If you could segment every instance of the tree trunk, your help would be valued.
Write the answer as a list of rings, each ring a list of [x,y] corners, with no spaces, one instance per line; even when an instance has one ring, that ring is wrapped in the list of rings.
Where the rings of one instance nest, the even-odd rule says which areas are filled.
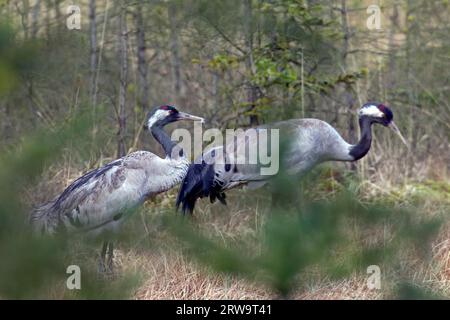
[[[32,33],[31,35],[33,39],[36,38],[37,34],[39,30],[39,24],[38,24],[40,9],[41,5],[41,1],[39,0],[37,0],[33,8],[32,15]]]
[[[252,4],[252,0],[245,0],[244,7],[244,18],[245,38],[247,50],[246,67],[249,75],[253,75],[254,64],[253,53],[253,29]],[[249,81],[247,93],[247,98],[249,105],[248,112],[254,112],[256,107],[256,102],[259,97],[258,92],[258,88]],[[253,126],[258,124],[258,116],[255,114],[250,114],[250,125]]]
[[[54,3],[55,12],[55,16],[57,28],[59,31],[60,27],[59,26],[61,25],[62,21],[62,16],[60,8],[60,4],[61,0],[55,0]]]
[[[397,45],[395,39],[395,35],[399,27],[399,14],[398,5],[395,1],[393,4],[393,11],[390,17],[390,21],[389,40],[389,65],[388,72],[387,87],[388,97],[390,96],[389,93],[394,87],[396,82],[396,60],[395,56]],[[389,104],[390,100],[385,102]]]
[[[50,38],[51,28],[50,23],[51,25],[50,19],[51,21],[51,10],[50,10],[52,6],[51,0],[46,0],[45,3],[46,10],[45,17],[45,22],[46,38],[47,42],[50,42]]]
[[[22,9],[20,10],[18,4],[17,7],[21,16],[21,22],[23,29],[24,33],[24,37],[26,40],[29,36],[28,21],[28,15],[30,7],[29,2],[28,0],[23,0],[22,3]]]
[[[177,17],[177,11],[176,5],[174,1],[170,1],[168,5],[168,15],[170,27],[170,49],[172,56],[172,71],[173,87],[175,99],[177,103],[180,101],[181,92],[182,88],[181,71],[181,62],[179,48],[179,38],[178,34],[179,30],[179,20]]]
[[[135,20],[137,33],[136,35],[137,47],[137,58],[138,80],[138,101],[139,105],[144,111],[148,110],[149,106],[149,98],[148,94],[149,90],[148,77],[148,68],[146,60],[146,55],[145,32],[143,20],[143,7],[140,1],[136,8]]]
[[[127,49],[128,37],[128,33],[126,17],[126,9],[124,4],[121,9],[119,21],[119,47],[120,81],[119,96],[118,119],[118,124],[119,128],[118,133],[118,157],[123,157],[126,153],[125,137],[126,129],[126,100],[128,80],[128,54]]]
[[[348,18],[347,5],[346,0],[341,0],[341,11],[342,29],[344,36],[342,56],[342,61],[344,72],[348,72],[348,54],[350,46],[350,32],[348,24]],[[355,121],[353,111],[355,98],[354,100],[353,92],[352,88],[350,84],[345,84],[344,100],[345,106],[347,110],[348,118],[348,135],[349,139],[355,139]],[[350,165],[350,170],[356,171],[356,164],[352,162]]]
[[[414,64],[415,42],[416,35],[419,33],[417,20],[410,18],[416,16],[416,3],[412,0],[407,0],[406,20],[405,24],[406,28],[406,57],[407,73],[408,99],[408,104],[410,107],[409,113],[408,140],[411,144],[411,148],[414,150],[416,146],[418,131],[415,125],[415,117],[417,112],[415,112],[414,107],[417,106],[418,98],[417,98],[413,70]]]
[[[221,80],[218,72],[217,71],[213,71],[212,74],[212,83],[213,91],[212,89],[214,102],[214,107],[217,108],[221,106],[220,87],[220,80]]]
[[[95,108],[96,100],[96,79],[97,60],[98,62],[97,55],[97,36],[96,13],[96,5],[95,0],[89,0],[89,12],[90,34],[90,85],[89,90],[92,104],[92,108]]]

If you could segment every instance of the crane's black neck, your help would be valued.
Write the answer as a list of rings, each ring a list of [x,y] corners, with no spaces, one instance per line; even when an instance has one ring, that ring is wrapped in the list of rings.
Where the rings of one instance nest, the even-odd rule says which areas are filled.
[[[176,143],[170,139],[169,135],[165,132],[162,125],[157,124],[153,126],[152,125],[151,130],[152,134],[154,137],[160,144],[163,147],[166,157],[172,157],[172,152],[174,148],[176,145]],[[180,156],[182,155],[181,153]]]
[[[372,128],[371,128],[373,121],[368,117],[362,116],[359,120],[359,124],[361,132],[361,138],[359,142],[351,147],[349,154],[352,156],[354,161],[359,160],[367,154],[370,149],[372,140]]]

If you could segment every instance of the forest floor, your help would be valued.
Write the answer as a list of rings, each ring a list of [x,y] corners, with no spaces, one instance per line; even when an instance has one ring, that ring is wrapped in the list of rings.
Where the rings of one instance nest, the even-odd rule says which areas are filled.
[[[137,274],[139,279],[129,291],[127,298],[136,299],[268,299],[277,298],[277,294],[264,284],[255,283],[239,277],[216,273],[177,250],[174,241],[166,231],[161,221],[161,216],[174,214],[173,207],[177,189],[148,202],[126,225],[125,231],[127,235],[124,241],[117,243],[115,260],[118,274]],[[234,190],[228,193],[228,207],[224,206],[219,203],[211,204],[206,200],[201,200],[195,212],[194,223],[223,241],[243,241],[255,238],[263,223],[267,208],[264,194],[248,190]],[[450,211],[450,185],[446,182],[427,181],[420,183],[413,183],[381,188],[368,182],[361,185],[361,201],[369,202],[384,198],[395,207],[405,207],[412,206],[426,216],[447,216]],[[367,282],[369,275],[365,272],[356,272],[347,277],[336,280],[319,274],[313,269],[303,275],[298,289],[289,297],[295,299],[380,299],[392,297],[392,289],[395,284],[382,279],[382,289],[369,289]],[[421,260],[416,257],[406,257],[402,268],[410,268],[409,273],[416,284],[426,288],[438,296],[450,297],[450,223],[446,220],[440,229],[438,236],[433,239],[429,259]],[[79,246],[71,259],[79,260],[86,259],[91,267],[95,269],[98,247]],[[61,286],[50,293],[50,297],[59,298],[71,298],[73,294]],[[71,174],[61,173],[61,185],[52,186],[54,193],[78,174],[75,170]],[[321,191],[321,196],[326,197],[335,192],[329,189]],[[119,276],[115,281],[119,281],[124,278]]]

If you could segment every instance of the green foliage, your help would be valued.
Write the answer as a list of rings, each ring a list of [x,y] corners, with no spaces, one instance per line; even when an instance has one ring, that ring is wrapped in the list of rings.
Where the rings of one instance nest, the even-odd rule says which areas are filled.
[[[445,299],[444,297],[424,288],[419,287],[409,282],[402,282],[398,287],[396,291],[396,298],[400,300],[430,300]]]
[[[236,243],[217,238],[208,232],[202,232],[186,221],[167,217],[166,222],[174,236],[180,240],[185,254],[197,260],[216,271],[232,275],[236,275],[267,284],[282,297],[288,297],[294,291],[305,287],[300,279],[304,279],[311,270],[318,270],[323,276],[333,279],[340,279],[355,273],[365,273],[368,266],[379,265],[383,273],[383,286],[389,286],[396,283],[396,278],[390,276],[391,269],[405,278],[411,277],[407,273],[397,269],[405,252],[414,252],[426,260],[432,239],[436,236],[441,224],[441,218],[426,218],[413,211],[394,209],[381,203],[365,204],[360,203],[348,188],[344,188],[331,198],[315,200],[308,196],[305,190],[313,189],[319,175],[308,176],[300,188],[297,180],[287,175],[280,175],[272,189],[277,191],[273,196],[273,205],[269,215],[265,219],[264,225],[253,244]],[[373,235],[388,225],[390,230],[381,238]],[[399,298],[405,294],[400,287]]]
[[[71,251],[75,241],[62,236],[52,237],[34,235],[28,222],[28,213],[29,209],[25,204],[25,191],[33,183],[48,163],[59,158],[63,149],[69,142],[78,145],[80,148],[88,142],[88,125],[92,122],[90,113],[75,114],[69,119],[51,130],[43,130],[31,132],[13,149],[2,147],[0,159],[0,180],[3,186],[0,191],[0,298],[28,298],[47,297],[49,290],[55,289],[55,283],[59,283],[60,291],[65,291],[66,269],[71,263]],[[5,63],[11,67],[8,74],[0,74],[0,83],[16,78],[21,74],[28,73],[33,64],[24,60],[16,64],[11,61],[18,57],[22,59],[32,59],[28,44],[15,45],[10,28],[0,26],[0,64]],[[128,296],[129,291],[125,290],[133,287],[136,283],[136,277],[124,275],[124,280],[117,281],[112,284],[96,279],[96,272],[87,266],[79,263],[84,266],[82,276],[82,284],[87,287],[74,295],[80,298],[114,298]],[[0,98],[14,88],[5,86],[0,93]]]
[[[0,96],[8,93],[18,85],[21,74],[22,75],[34,67],[33,55],[36,53],[36,47],[34,43],[27,42],[25,43],[19,43],[16,39],[16,34],[12,27],[4,22],[0,22]]]
[[[238,77],[237,81],[222,85],[222,92],[243,93],[250,88],[258,94],[252,98],[234,103],[231,108],[243,111],[244,115],[261,117],[269,121],[274,120],[270,109],[276,107],[290,112],[289,106],[300,102],[308,92],[324,93],[322,83],[328,78],[328,90],[338,83],[349,80],[353,76],[344,74],[340,79],[334,79],[322,66],[322,60],[330,60],[335,51],[327,43],[332,38],[332,20],[325,18],[323,6],[318,5],[308,6],[306,1],[293,0],[259,1],[255,1],[212,5],[211,2],[199,4],[197,8],[202,22],[202,27],[199,32],[204,33],[209,30],[225,40],[234,50],[229,50],[228,46],[222,46],[224,50],[218,49],[220,54],[214,53],[211,57],[204,59],[197,57],[193,61],[220,75],[231,74]],[[313,78],[309,73],[312,69],[320,69]],[[290,97],[288,103],[279,97]],[[307,92],[301,92],[302,82]],[[270,101],[270,107],[266,107],[266,103],[261,101]],[[251,14],[246,6],[252,7]]]
[[[28,222],[28,209],[24,204],[24,190],[39,175],[47,161],[54,161],[68,141],[76,142],[79,146],[86,137],[86,129],[90,119],[85,116],[77,117],[53,132],[43,132],[35,133],[30,137],[24,139],[22,144],[14,151],[4,152],[0,161],[0,179],[5,187],[0,192],[0,296],[4,298],[33,298],[45,296],[50,288],[55,288],[55,283],[59,283],[61,291],[65,290],[66,270],[67,266],[73,264],[72,248],[76,241],[73,237],[69,239],[64,236],[56,237],[34,236]],[[130,291],[137,282],[137,277],[124,274],[124,278],[114,282],[105,282],[98,278],[95,268],[89,266],[83,258],[79,264],[82,268],[82,290],[74,293],[77,298],[109,298],[128,297]],[[77,137],[76,141],[72,137]]]
[[[238,275],[268,284],[284,297],[301,286],[312,268],[331,278],[342,278],[358,270],[364,272],[369,263],[380,264],[383,270],[398,269],[403,277],[404,254],[419,255],[419,261],[429,258],[429,243],[448,216],[449,196],[448,177],[436,170],[439,181],[424,180],[427,172],[448,167],[448,139],[450,135],[449,72],[448,1],[388,1],[384,3],[382,26],[385,32],[367,31],[366,12],[357,10],[363,1],[347,1],[349,24],[344,31],[344,15],[339,3],[298,0],[227,1],[219,0],[140,1],[144,24],[137,27],[134,20],[137,1],[126,1],[129,35],[129,82],[127,86],[127,142],[133,141],[133,148],[156,149],[138,145],[140,130],[147,111],[135,105],[141,89],[135,68],[137,28],[145,31],[150,105],[176,102],[181,109],[204,115],[214,127],[236,127],[248,125],[248,118],[257,116],[262,123],[303,115],[326,119],[347,138],[355,139],[347,129],[358,103],[367,100],[385,101],[393,107],[396,122],[408,130],[407,137],[413,143],[413,153],[405,154],[385,131],[377,130],[373,147],[361,170],[369,181],[358,181],[351,173],[325,170],[310,179],[316,183],[302,185],[286,176],[280,178],[271,192],[276,201],[254,243],[226,241],[201,232],[188,221],[166,221],[188,252],[217,271]],[[90,259],[74,256],[66,239],[33,239],[26,223],[25,191],[36,181],[41,170],[64,156],[71,159],[64,169],[86,169],[115,155],[117,121],[114,110],[118,95],[119,64],[116,51],[118,14],[111,2],[107,16],[102,5],[97,6],[98,95],[98,106],[91,106],[91,91],[89,19],[82,19],[82,30],[67,30],[63,16],[57,19],[58,9],[64,14],[61,1],[40,2],[41,9],[35,17],[28,2],[0,1],[0,93],[1,131],[0,180],[5,187],[0,192],[0,298],[46,297],[54,285],[64,289],[65,267],[76,258],[80,265]],[[125,298],[140,279],[133,274],[111,284],[96,279],[95,266],[84,265],[82,269],[87,281],[82,292],[64,292],[64,298]],[[363,185],[379,175],[393,183],[408,178],[415,181],[364,199],[364,203],[356,200]],[[406,274],[392,293],[396,297],[427,298],[429,293],[416,287]],[[177,55],[182,89],[176,97],[173,88]],[[433,216],[407,209],[411,207],[421,208],[424,202],[433,207]],[[31,34],[34,17],[39,28],[36,36]],[[172,208],[173,198],[165,198],[164,207]],[[347,93],[352,95],[352,106],[348,106]],[[153,203],[159,211],[162,203]],[[90,114],[95,107],[96,118]],[[95,140],[90,134],[96,129]],[[403,206],[404,210],[391,209]]]
[[[222,71],[222,72],[230,68],[236,67],[238,63],[238,58],[235,56],[230,56],[222,54],[217,54],[209,61],[208,62],[208,67],[212,69],[213,70]]]
[[[277,65],[277,63],[265,57],[259,59],[255,62],[256,68],[255,76],[253,78],[253,83],[259,86],[264,87],[276,83],[282,85],[289,85],[295,82],[298,78],[297,71],[293,67],[288,64],[281,66]]]

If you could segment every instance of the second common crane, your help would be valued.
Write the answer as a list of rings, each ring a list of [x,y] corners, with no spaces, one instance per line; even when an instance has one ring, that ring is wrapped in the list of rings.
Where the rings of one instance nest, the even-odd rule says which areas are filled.
[[[318,119],[294,119],[278,122],[268,126],[264,126],[259,128],[276,128],[280,130],[282,138],[289,140],[289,145],[285,154],[284,161],[285,167],[290,174],[303,174],[318,164],[327,161],[355,161],[365,156],[371,147],[372,137],[372,124],[380,124],[394,130],[406,145],[406,141],[393,121],[393,114],[390,108],[380,103],[369,102],[363,105],[358,112],[361,137],[358,143],[353,145],[346,142],[336,130],[328,123]],[[232,143],[214,148],[205,153],[191,165],[187,174],[184,179],[177,198],[177,207],[181,206],[183,213],[192,213],[196,202],[198,198],[209,197],[212,203],[217,199],[225,204],[225,191],[241,185],[247,185],[252,188],[260,187],[268,182],[270,176],[260,174],[260,165],[243,164],[236,161],[230,161],[226,159],[238,159],[247,157],[246,152],[249,146],[262,143],[253,139],[257,136],[249,134],[236,145]]]
[[[178,111],[174,106],[162,105],[149,112],[145,128],[151,131],[152,135],[164,149],[165,159],[150,152],[144,151],[137,151],[109,163],[102,167],[88,172],[69,185],[61,194],[51,201],[33,210],[30,220],[36,232],[54,234],[60,232],[84,232],[94,236],[102,236],[108,240],[108,233],[114,233],[133,210],[148,198],[168,190],[180,183],[188,170],[189,162],[180,146],[175,143],[163,129],[164,125],[181,120],[205,121],[202,118]],[[105,241],[102,248],[100,264],[101,271],[112,270],[113,256],[113,241]]]

